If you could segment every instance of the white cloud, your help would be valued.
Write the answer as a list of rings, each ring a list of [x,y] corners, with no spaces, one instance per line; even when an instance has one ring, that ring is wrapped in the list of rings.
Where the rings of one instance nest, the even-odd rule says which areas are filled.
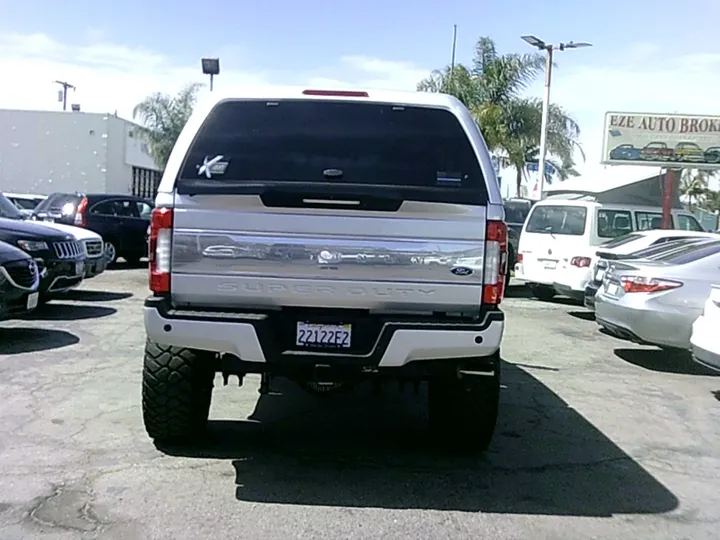
[[[60,109],[56,94],[61,86],[52,83],[56,80],[66,81],[78,88],[68,94],[68,104],[79,103],[85,112],[117,112],[122,116],[131,117],[133,106],[153,92],[175,93],[186,83],[196,81],[206,83],[207,79],[201,74],[199,58],[193,65],[184,65],[173,61],[164,55],[154,51],[102,41],[103,33],[101,29],[89,29],[86,36],[90,45],[61,43],[44,34],[7,34],[0,36],[0,78],[8,84],[0,85],[0,107],[26,109]],[[407,63],[382,60],[359,56],[338,59],[338,65],[303,73],[288,73],[224,68],[215,82],[217,87],[229,88],[240,85],[287,84],[309,84],[321,86],[405,89],[414,90],[416,82],[430,72]],[[234,59],[243,55],[235,47],[224,47],[221,52]],[[339,78],[331,77],[336,73],[342,74]]]

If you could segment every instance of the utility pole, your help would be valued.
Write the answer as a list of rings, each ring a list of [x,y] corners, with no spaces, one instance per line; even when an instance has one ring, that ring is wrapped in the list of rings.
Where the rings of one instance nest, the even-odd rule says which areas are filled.
[[[539,195],[542,199],[545,185],[545,174],[549,115],[550,97],[550,91],[553,63],[553,55],[554,51],[561,51],[586,47],[590,47],[592,44],[585,42],[574,42],[560,43],[556,45],[547,43],[533,35],[520,36],[525,41],[530,45],[546,53],[545,81],[541,122],[541,127],[538,170],[539,174]]]
[[[67,99],[67,93],[68,89],[76,90],[76,87],[69,83],[68,82],[56,80],[55,83],[60,85],[63,87],[62,94],[63,111],[66,111]]]

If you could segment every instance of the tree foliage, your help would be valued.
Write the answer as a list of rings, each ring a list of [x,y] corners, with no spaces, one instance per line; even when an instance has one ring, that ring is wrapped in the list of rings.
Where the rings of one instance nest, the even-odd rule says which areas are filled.
[[[718,171],[712,171],[685,169],[681,175],[679,188],[680,194],[687,197],[690,209],[699,208],[715,213],[720,212],[720,192],[709,188],[709,181],[718,175]]]
[[[470,111],[482,133],[489,148],[517,169],[516,187],[518,196],[526,163],[538,161],[542,118],[542,99],[523,97],[524,90],[544,72],[546,59],[542,53],[522,54],[499,54],[492,39],[488,37],[481,37],[476,44],[473,58],[470,67],[458,63],[452,70],[449,66],[437,71],[418,83],[417,91],[441,92],[456,96]],[[548,134],[548,163],[554,167],[562,179],[578,175],[573,157],[577,148],[585,158],[579,143],[580,127],[568,112],[556,104],[551,104],[549,111]]]
[[[166,165],[173,147],[192,112],[197,99],[198,90],[204,85],[198,83],[191,83],[182,88],[178,94],[174,96],[160,93],[154,93],[135,106],[133,113],[133,119],[137,118],[141,123],[141,135],[148,141],[149,153],[159,167],[164,169]]]

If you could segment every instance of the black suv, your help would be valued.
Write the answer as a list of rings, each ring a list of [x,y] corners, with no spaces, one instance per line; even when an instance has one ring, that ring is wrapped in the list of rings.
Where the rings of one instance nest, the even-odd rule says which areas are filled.
[[[37,291],[40,281],[40,275],[37,264],[33,258],[25,252],[5,242],[0,241],[0,321],[26,314],[34,310],[38,304],[38,295]]]
[[[84,262],[85,254],[83,244],[71,235],[31,222],[0,218],[0,240],[20,248],[34,258],[38,265],[41,277],[39,289],[41,302],[48,300],[54,295],[68,291],[81,283],[84,275]]]
[[[132,264],[147,256],[147,232],[153,207],[153,202],[133,195],[111,194],[52,193],[34,209],[31,220],[50,221],[87,228],[101,235],[105,243],[105,250],[108,263],[115,262],[119,256]]]

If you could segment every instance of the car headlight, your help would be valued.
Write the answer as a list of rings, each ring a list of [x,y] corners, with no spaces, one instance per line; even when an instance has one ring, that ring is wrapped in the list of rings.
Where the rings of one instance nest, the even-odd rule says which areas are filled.
[[[22,240],[17,241],[19,247],[26,251],[31,251],[29,252],[37,251],[48,250],[48,246],[46,242],[42,241]]]

